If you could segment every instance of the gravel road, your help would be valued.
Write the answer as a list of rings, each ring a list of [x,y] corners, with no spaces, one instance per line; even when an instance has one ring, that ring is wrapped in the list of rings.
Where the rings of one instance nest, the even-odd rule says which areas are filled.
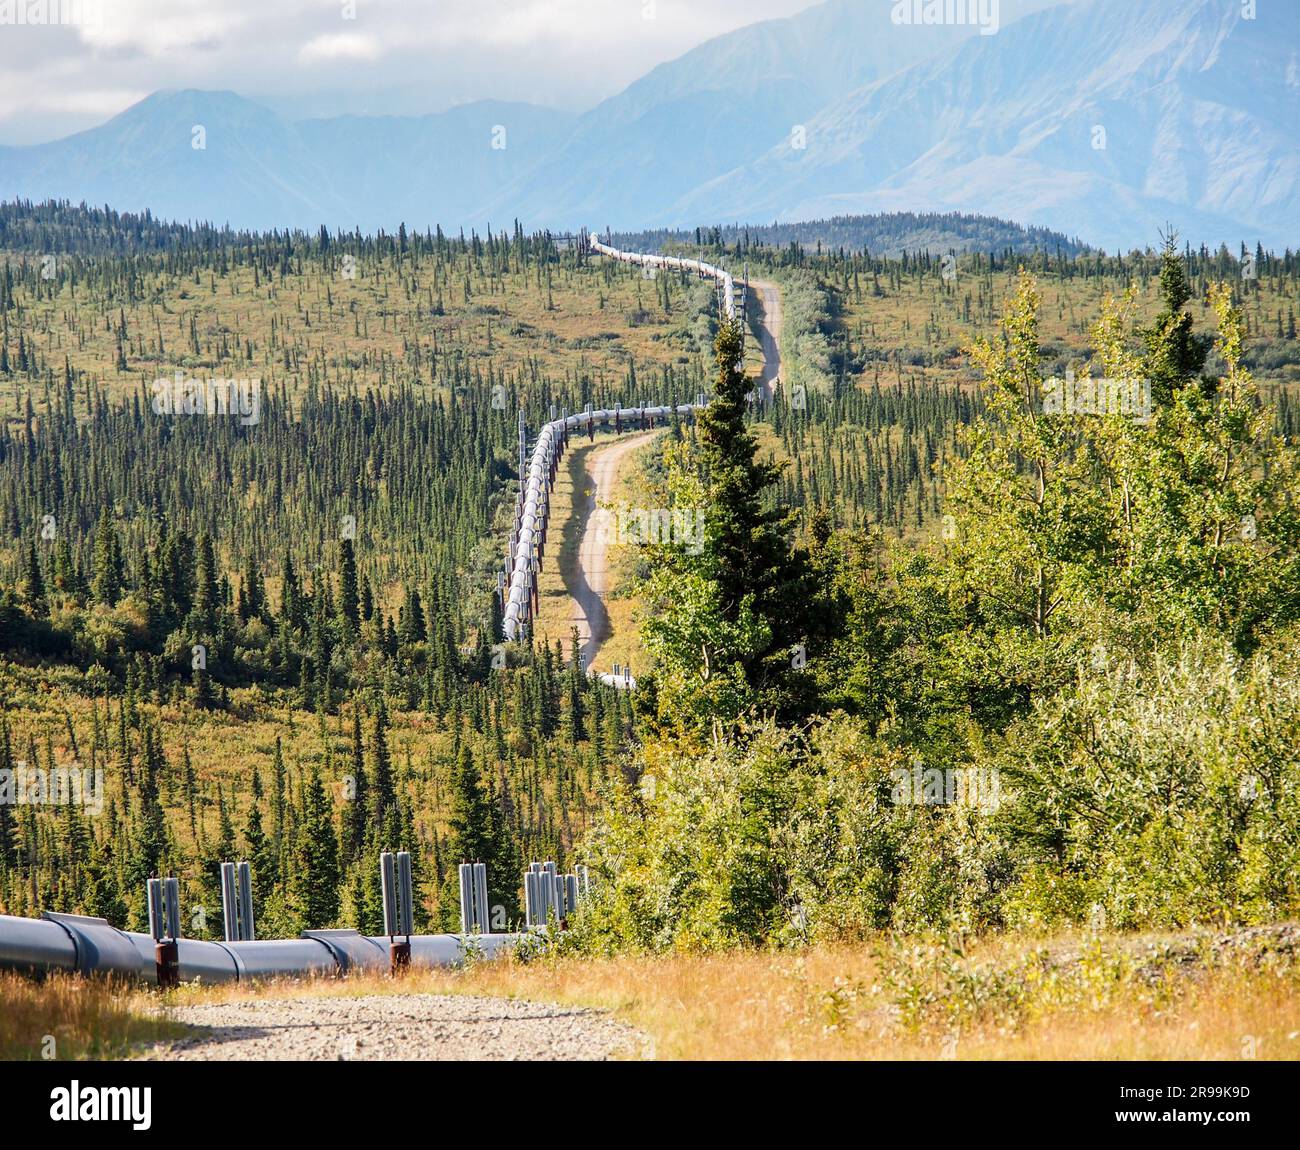
[[[248,1061],[315,1060],[605,1060],[616,1055],[638,1057],[646,1053],[645,1041],[636,1031],[596,1011],[541,1003],[477,997],[396,994],[355,997],[324,996],[294,999],[264,999],[174,1008],[169,1014],[180,1023],[205,1028],[199,1035],[149,1049],[143,1057],[166,1060],[225,1060]]]
[[[654,432],[623,437],[590,453],[587,457],[582,491],[574,491],[572,514],[579,516],[583,525],[578,549],[576,569],[565,577],[571,596],[569,625],[578,631],[584,669],[594,669],[598,653],[610,634],[609,618],[604,601],[608,591],[608,570],[609,532],[600,530],[595,514],[601,502],[608,500],[616,484],[620,467],[629,454],[649,442]],[[754,279],[749,285],[761,300],[760,329],[764,366],[756,384],[770,403],[781,374],[780,340],[783,326],[782,301],[778,284]]]
[[[783,312],[782,301],[778,285],[767,281],[751,280],[750,287],[761,299],[760,331],[764,365],[757,384],[763,390],[765,402],[772,402],[776,383],[780,380],[781,368],[780,340],[783,326]]]
[[[610,634],[609,616],[603,602],[608,590],[610,531],[602,528],[595,514],[600,503],[610,499],[623,461],[633,452],[649,443],[657,431],[625,436],[590,453],[586,460],[583,491],[575,491],[573,501],[574,512],[582,517],[583,528],[578,550],[577,568],[566,581],[573,589],[569,622],[578,632],[584,669],[592,669],[598,651]]]

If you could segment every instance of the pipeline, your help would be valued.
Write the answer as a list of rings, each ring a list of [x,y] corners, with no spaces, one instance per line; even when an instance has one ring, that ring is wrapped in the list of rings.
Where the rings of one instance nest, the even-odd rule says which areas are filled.
[[[400,950],[402,963],[430,968],[462,963],[470,952],[490,958],[519,942],[523,934],[410,935],[401,944],[392,936],[365,936],[354,930],[306,931],[299,939],[207,941],[179,937],[171,910],[173,931],[162,961],[161,933],[147,934],[118,930],[102,918],[46,912],[38,920],[0,914],[0,969],[36,973],[55,971],[109,974],[149,983],[191,981],[210,983],[393,969]],[[696,404],[592,410],[552,420],[543,426],[533,451],[507,559],[509,589],[503,612],[503,632],[510,642],[523,636],[530,616],[547,529],[548,497],[557,464],[572,430],[611,424],[620,432],[625,421],[653,424],[674,414],[687,416],[704,406],[703,396]],[[720,310],[733,321],[744,308],[744,294],[738,309],[734,278],[724,270],[699,260],[624,252],[603,243],[588,235],[590,249],[617,260],[657,268],[689,271],[719,280]],[[231,909],[239,902],[251,903],[251,896],[233,892],[232,879],[223,869],[223,888],[227,888],[227,935],[239,918]],[[528,923],[535,929],[532,911]]]
[[[521,638],[532,611],[533,595],[544,548],[549,508],[548,493],[553,482],[555,470],[571,431],[581,428],[593,433],[595,427],[613,425],[620,430],[624,424],[665,419],[673,414],[688,415],[699,408],[702,404],[682,404],[675,407],[665,406],[590,410],[552,420],[543,426],[533,451],[508,555],[509,587],[503,613],[503,632],[509,642]]]
[[[603,243],[591,234],[587,241],[591,250],[621,262],[634,263],[645,267],[668,270],[681,270],[694,272],[702,277],[714,278],[720,283],[721,309],[729,320],[736,320],[738,312],[735,284],[732,275],[719,267],[697,260],[662,255],[625,252]]]
[[[225,942],[181,938],[179,885],[176,877],[148,879],[150,934],[119,930],[102,918],[46,911],[37,919],[0,915],[0,970],[36,975],[58,972],[104,975],[166,987],[185,981],[208,983],[245,982],[289,977],[345,975],[352,971],[401,973],[413,966],[431,968],[459,965],[471,956],[493,958],[512,948],[528,936],[563,927],[591,887],[587,867],[580,866],[571,874],[559,874],[555,862],[531,863],[525,875],[527,931],[495,933],[491,930],[487,868],[483,862],[460,865],[461,934],[417,935],[411,933],[415,906],[410,853],[384,851],[380,857],[384,934],[369,937],[351,929],[307,930],[298,939],[256,940],[248,864],[222,863]],[[226,880],[238,872],[242,877],[238,884]]]
[[[307,931],[298,939],[216,942],[184,938],[175,939],[177,969],[171,973],[179,980],[207,983],[245,982],[288,977],[344,975],[352,971],[390,971],[392,940],[386,936],[365,936],[354,930]],[[38,920],[0,914],[0,969],[32,974],[56,972],[109,975],[156,985],[161,981],[155,940],[151,935],[119,930],[101,918],[46,912]],[[409,939],[409,965],[430,968],[461,964],[470,954],[493,957],[514,946],[525,935],[514,933],[467,935],[411,935]]]
[[[549,507],[548,493],[553,481],[556,466],[572,430],[583,428],[590,434],[598,423],[605,427],[612,421],[618,431],[626,420],[653,421],[671,414],[688,415],[704,405],[700,403],[655,407],[590,410],[550,421],[542,427],[535,446],[521,495],[507,557],[508,591],[503,587],[503,633],[509,642],[523,637],[531,614],[546,536]],[[591,250],[622,262],[663,269],[692,271],[701,276],[717,279],[720,286],[720,309],[732,321],[744,307],[744,293],[738,306],[734,280],[729,272],[702,261],[669,256],[626,252],[603,243],[590,233],[585,240]]]

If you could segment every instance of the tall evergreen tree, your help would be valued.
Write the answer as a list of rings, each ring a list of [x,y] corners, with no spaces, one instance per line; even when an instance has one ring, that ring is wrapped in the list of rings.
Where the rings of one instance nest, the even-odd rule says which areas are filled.
[[[94,542],[92,591],[96,600],[110,606],[115,605],[122,592],[124,580],[124,566],[119,537],[110,515],[106,512],[101,515]]]
[[[318,768],[313,765],[303,792],[303,820],[297,839],[292,872],[292,888],[294,909],[306,928],[321,929],[332,927],[338,919],[340,874],[338,858],[338,848],[330,802]]]
[[[369,815],[371,828],[383,833],[389,816],[396,804],[396,793],[388,741],[388,716],[386,707],[381,699],[376,707],[371,740],[371,764],[367,781],[369,793]]]
[[[23,587],[24,598],[30,611],[37,617],[45,616],[48,612],[48,604],[46,594],[46,587],[34,541],[29,541],[26,558]]]
[[[340,577],[339,602],[340,616],[349,635],[356,635],[360,620],[360,611],[357,568],[353,540],[345,537],[341,542],[340,555]]]
[[[1177,236],[1172,231],[1165,239],[1161,257],[1159,291],[1162,307],[1153,324],[1141,332],[1146,348],[1145,371],[1151,387],[1153,404],[1158,407],[1168,407],[1178,391],[1197,380],[1205,365],[1212,340],[1193,331],[1193,317],[1185,308],[1193,296],[1184,259],[1177,247]],[[1207,379],[1204,384],[1206,397],[1213,393],[1213,381]]]

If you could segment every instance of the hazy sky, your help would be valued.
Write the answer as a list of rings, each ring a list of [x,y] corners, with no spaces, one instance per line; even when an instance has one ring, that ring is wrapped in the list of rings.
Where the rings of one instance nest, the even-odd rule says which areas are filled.
[[[762,19],[788,15],[812,6],[816,0],[45,0],[49,9],[82,6],[89,17],[78,24],[36,25],[15,22],[22,11],[40,10],[33,0],[0,0],[0,143],[25,143],[51,139],[100,123],[151,92],[164,88],[232,89],[296,117],[353,113],[423,113],[486,97],[527,101],[580,110],[621,89],[648,69],[713,36]]]

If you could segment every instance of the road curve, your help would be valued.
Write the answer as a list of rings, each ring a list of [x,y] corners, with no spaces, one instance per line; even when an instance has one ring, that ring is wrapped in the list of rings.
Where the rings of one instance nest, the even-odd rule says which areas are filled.
[[[783,324],[782,300],[778,286],[770,281],[751,280],[749,286],[761,310],[758,317],[764,363],[757,385],[763,388],[764,401],[770,403],[773,398],[776,384],[780,381],[781,364],[780,343]]]
[[[563,574],[571,598],[569,624],[578,630],[584,671],[593,669],[600,649],[610,634],[609,615],[604,603],[608,590],[610,533],[595,514],[602,500],[608,500],[613,492],[620,466],[630,453],[649,442],[656,432],[625,437],[591,452],[585,462],[584,491],[574,491],[571,514],[581,515],[582,528],[576,568]],[[764,361],[757,385],[762,387],[766,403],[772,401],[781,370],[780,342],[783,323],[782,300],[777,284],[767,281],[749,281],[761,309],[757,317]]]
[[[608,589],[610,531],[602,528],[602,519],[595,515],[601,501],[608,501],[613,492],[621,464],[632,452],[647,444],[657,432],[650,432],[622,438],[591,451],[585,461],[585,472],[581,491],[575,490],[573,497],[573,513],[581,515],[583,523],[576,568],[565,574],[565,582],[571,593],[570,625],[578,629],[584,671],[593,668],[597,652],[610,635],[609,617],[604,602]]]

